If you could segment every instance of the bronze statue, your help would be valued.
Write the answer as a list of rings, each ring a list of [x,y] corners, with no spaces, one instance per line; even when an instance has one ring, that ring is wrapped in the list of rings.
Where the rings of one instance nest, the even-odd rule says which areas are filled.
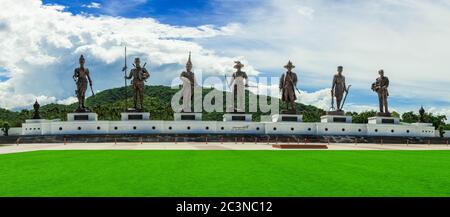
[[[92,81],[90,77],[90,74],[89,69],[84,67],[85,62],[85,58],[82,54],[79,59],[79,61],[80,67],[75,69],[74,72],[73,78],[76,83],[77,87],[76,93],[78,100],[78,107],[76,111],[77,112],[87,112],[87,108],[85,106],[85,94],[87,89],[88,81],[93,95],[94,95],[92,88]]]
[[[348,91],[350,87],[349,85],[348,89],[346,85],[345,77],[346,76],[342,75],[343,71],[343,66],[338,66],[337,70],[337,74],[334,75],[331,89],[332,101],[332,110],[334,110],[338,112],[343,112],[342,108],[345,102],[345,100],[344,101],[342,100],[347,98],[346,97],[348,95]],[[334,99],[336,99],[336,109],[334,106]],[[345,92],[345,97],[344,99],[344,94]]]
[[[37,98],[33,106],[34,110],[33,116],[32,119],[41,119],[39,110],[40,108],[40,106],[37,100]]]
[[[240,61],[235,61],[235,66],[233,67],[237,70],[234,74],[233,72],[232,78],[230,84],[230,89],[232,90],[233,96],[233,103],[235,98],[237,102],[237,103],[236,107],[230,108],[227,110],[234,112],[245,112],[245,88],[249,87],[248,84],[248,77],[246,73],[247,72],[241,71],[244,66]],[[233,105],[234,107],[234,102]]]
[[[426,122],[425,117],[425,109],[422,107],[424,106],[422,106],[419,111],[419,116],[420,114],[419,118],[419,122],[421,123],[425,123]]]
[[[378,70],[379,76],[376,80],[376,82],[372,84],[372,90],[378,94],[379,102],[379,114],[377,115],[384,116],[390,116],[390,114],[388,108],[388,98],[389,94],[388,89],[389,85],[389,81],[388,77],[384,76],[384,70]]]
[[[137,111],[143,111],[143,106],[144,94],[145,84],[146,80],[151,76],[145,67],[145,63],[143,67],[141,67],[139,58],[135,58],[134,65],[132,65],[136,68],[133,68],[128,76],[125,76],[125,79],[132,79],[131,85],[132,85],[133,92],[134,108]]]
[[[287,112],[292,113],[296,113],[295,102],[297,100],[296,93],[296,89],[299,93],[299,91],[297,88],[297,83],[298,81],[296,73],[292,72],[292,71],[295,67],[291,61],[289,61],[286,66],[283,67],[287,69],[287,72],[283,74],[280,80],[279,87],[282,94],[282,101],[287,103]]]
[[[194,95],[194,89],[197,85],[194,72],[192,72],[192,69],[193,65],[191,61],[191,53],[189,53],[189,57],[187,62],[186,65],[186,70],[181,73],[180,77],[183,82],[183,91],[182,89],[183,97],[183,108],[182,112],[191,112],[192,110],[191,106],[193,97]]]

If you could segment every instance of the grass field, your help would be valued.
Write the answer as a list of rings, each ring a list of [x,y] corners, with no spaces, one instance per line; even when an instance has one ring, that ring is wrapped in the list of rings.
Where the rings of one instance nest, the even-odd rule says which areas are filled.
[[[446,151],[38,151],[24,153],[0,155],[0,196],[168,196],[172,197],[185,196],[450,196],[450,152]]]

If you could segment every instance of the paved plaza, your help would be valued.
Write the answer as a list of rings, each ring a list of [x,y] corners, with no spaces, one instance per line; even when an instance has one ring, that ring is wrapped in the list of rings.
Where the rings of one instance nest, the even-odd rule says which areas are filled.
[[[54,143],[52,144],[21,144],[17,145],[13,144],[7,145],[0,145],[0,154],[36,151],[43,150],[280,150],[272,147],[275,144],[259,143],[207,143],[141,143],[78,143],[69,143],[65,144],[61,143]],[[328,146],[328,150],[450,150],[450,146],[446,145],[437,145],[433,144],[429,145],[417,144],[410,145],[402,144],[348,144],[334,143],[329,145]],[[315,143],[314,145],[324,145]]]

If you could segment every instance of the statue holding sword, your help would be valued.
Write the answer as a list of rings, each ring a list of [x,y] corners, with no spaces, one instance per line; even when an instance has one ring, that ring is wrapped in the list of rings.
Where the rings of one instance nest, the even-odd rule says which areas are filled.
[[[345,77],[342,73],[343,73],[343,66],[338,66],[337,70],[337,74],[334,75],[332,84],[331,93],[332,98],[331,113],[334,113],[343,115],[343,107],[349,91],[349,90],[351,86],[350,84],[347,88]],[[334,103],[334,102],[336,102],[336,108]]]
[[[90,77],[90,73],[88,68],[85,68],[84,63],[85,65],[85,59],[83,55],[81,55],[79,59],[79,61],[80,67],[76,68],[74,72],[73,78],[76,83],[77,88],[76,93],[78,101],[78,107],[75,112],[88,112],[87,108],[85,106],[85,95],[87,88],[88,82],[93,96],[95,96],[95,95],[92,88],[92,81]]]

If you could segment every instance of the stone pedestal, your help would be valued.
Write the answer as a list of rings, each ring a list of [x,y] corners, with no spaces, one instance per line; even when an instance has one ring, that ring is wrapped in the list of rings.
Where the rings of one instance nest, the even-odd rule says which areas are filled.
[[[391,117],[375,116],[377,117],[372,117],[368,118],[368,123],[371,124],[400,124],[400,118]]]
[[[326,115],[321,117],[321,123],[352,123],[352,116],[338,115]]]
[[[251,122],[252,120],[252,114],[242,113],[225,113],[223,117],[223,121],[226,122],[232,121],[236,121]]]
[[[124,121],[133,121],[146,120],[150,120],[150,113],[142,112],[124,112],[126,113],[121,113],[121,120]]]
[[[301,122],[303,121],[303,117],[302,115],[290,114],[277,114],[272,116],[272,122]]]
[[[68,113],[67,116],[67,121],[97,121],[98,119],[98,115],[95,113]]]
[[[202,119],[202,113],[174,113],[174,120],[177,121],[201,121]]]
[[[339,110],[341,111],[330,111],[326,112],[327,115],[332,116],[345,116],[345,111]]]

